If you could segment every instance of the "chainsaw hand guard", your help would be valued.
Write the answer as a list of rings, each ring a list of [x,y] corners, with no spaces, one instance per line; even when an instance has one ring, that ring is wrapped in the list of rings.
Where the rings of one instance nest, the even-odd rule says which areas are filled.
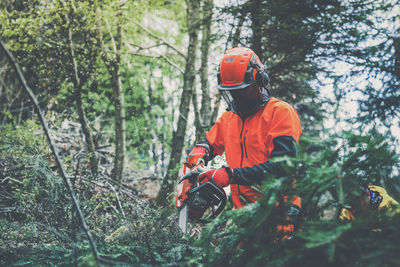
[[[189,207],[189,217],[192,219],[201,219],[205,211],[210,208],[211,210],[211,215],[208,216],[209,219],[217,217],[221,213],[224,208],[226,204],[227,199],[225,191],[209,181],[197,187],[193,188],[189,193],[189,199],[188,203]]]

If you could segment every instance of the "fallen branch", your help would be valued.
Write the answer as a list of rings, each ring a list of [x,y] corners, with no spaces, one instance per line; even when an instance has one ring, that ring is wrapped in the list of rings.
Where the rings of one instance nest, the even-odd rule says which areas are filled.
[[[50,132],[42,111],[36,98],[32,91],[28,85],[19,66],[14,57],[0,40],[0,45],[2,49],[13,66],[19,80],[23,86],[34,106],[47,138],[53,155],[59,168],[60,173],[65,183],[70,195],[73,202],[73,205],[78,215],[79,219],[88,239],[94,256],[98,264],[100,261],[100,256],[95,244],[94,240],[87,225],[86,221],[82,212],[71,183],[67,176],[66,172],[59,157],[57,150],[50,135]]]
[[[115,189],[113,185],[110,184],[112,183],[110,183],[106,181],[106,182],[111,188],[115,194],[119,207],[124,218],[125,220],[126,218],[126,216],[122,206],[119,198],[118,193]]]

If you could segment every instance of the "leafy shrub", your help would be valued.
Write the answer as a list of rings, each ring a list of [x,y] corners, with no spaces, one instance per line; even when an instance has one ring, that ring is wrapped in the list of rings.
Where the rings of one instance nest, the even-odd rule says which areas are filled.
[[[2,126],[0,138],[0,178],[2,182],[0,186],[1,194],[1,208],[3,211],[0,216],[10,221],[26,222],[31,221],[35,221],[57,225],[62,224],[65,219],[66,207],[59,204],[66,201],[67,194],[64,189],[63,181],[56,175],[54,167],[51,163],[52,159],[45,147],[48,147],[40,129],[32,120],[15,127],[11,124]]]
[[[22,125],[4,125],[0,135],[0,189],[2,193],[0,197],[0,237],[2,241],[0,245],[0,265],[63,265],[70,266],[75,261],[85,266],[95,263],[89,245],[77,219],[75,213],[71,212],[71,201],[47,148],[47,143],[39,126],[33,121],[29,121]],[[160,264],[182,260],[187,244],[177,226],[175,211],[170,209],[161,210],[151,206],[149,201],[141,198],[133,191],[114,183],[110,177],[100,177],[95,180],[84,172],[76,171],[74,186],[87,222],[95,238],[97,246],[103,257],[130,263],[145,263]],[[66,163],[76,167],[76,162],[70,160]],[[71,155],[63,155],[72,159]]]
[[[297,177],[297,184],[295,188],[288,186],[292,177],[267,179],[263,186],[264,195],[261,200],[242,209],[225,212],[203,231],[201,236],[195,243],[193,250],[194,256],[186,257],[190,263],[211,266],[229,265],[234,266],[379,266],[383,263],[388,266],[397,265],[400,260],[396,257],[399,250],[397,245],[400,231],[400,215],[395,209],[378,212],[372,208],[357,216],[355,221],[340,221],[339,215],[342,208],[351,206],[363,194],[359,183],[382,185],[384,179],[394,179],[392,170],[398,166],[398,157],[391,149],[390,140],[372,130],[367,137],[346,133],[345,138],[338,143],[330,141],[323,142],[308,138],[302,138],[299,157],[289,160],[287,168]],[[302,219],[297,221],[298,230],[292,239],[280,239],[277,233],[270,230],[284,221],[290,205],[274,205],[278,202],[282,203],[281,195],[300,195],[302,199]],[[331,200],[321,204],[326,194],[331,195]],[[332,210],[333,216],[323,217],[327,210]]]

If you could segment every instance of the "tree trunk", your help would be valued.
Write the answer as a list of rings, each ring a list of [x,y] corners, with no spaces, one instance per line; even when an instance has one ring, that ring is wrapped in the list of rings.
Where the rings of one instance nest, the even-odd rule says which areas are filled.
[[[148,125],[157,125],[157,121],[160,117],[158,115],[153,113],[152,110],[152,104],[156,101],[153,96],[153,90],[152,85],[153,73],[151,70],[150,73],[148,80],[148,89],[147,89],[149,101],[149,105],[148,105],[146,110],[145,117],[148,122]],[[163,143],[163,140],[160,140],[157,135],[159,132],[158,128],[155,126],[149,129],[151,135],[154,142],[150,145],[149,150],[151,150],[153,155],[152,154],[154,165],[154,172],[157,176],[158,174],[158,169],[160,158],[159,160],[159,155],[157,152],[158,145]]]
[[[93,176],[97,177],[98,173],[98,159],[96,155],[95,147],[94,142],[94,138],[88,122],[82,98],[82,93],[83,83],[88,79],[85,77],[82,79],[79,75],[78,66],[75,54],[74,45],[71,27],[71,22],[67,13],[66,18],[68,25],[68,39],[70,51],[70,59],[72,63],[74,73],[71,76],[74,85],[75,93],[75,98],[79,119],[85,138],[85,142],[87,149],[89,153],[89,165]],[[85,75],[88,75],[92,71],[88,70]],[[71,9],[71,14],[73,14]],[[72,9],[72,5],[70,8]]]
[[[203,8],[203,25],[202,30],[201,53],[201,59],[200,76],[202,95],[201,107],[198,120],[198,123],[196,123],[196,141],[199,141],[205,138],[205,133],[211,125],[211,115],[212,117],[210,90],[209,92],[208,73],[208,62],[209,50],[211,35],[212,10],[213,8],[213,0],[205,0]]]
[[[394,55],[393,53],[394,61],[394,76],[398,79],[396,80],[400,80],[400,37],[393,37],[393,41]]]
[[[250,4],[250,10],[252,25],[251,27],[253,35],[252,38],[252,47],[253,51],[257,54],[261,61],[262,61],[262,27],[264,20],[264,16],[263,12],[266,10],[262,8],[262,1],[260,0],[253,0]]]
[[[111,77],[113,92],[113,100],[115,112],[115,151],[113,175],[115,180],[121,182],[123,178],[123,173],[125,161],[126,140],[125,111],[124,97],[122,83],[120,75],[120,70],[122,46],[122,10],[123,2],[117,6],[116,21],[117,19],[117,33],[116,40],[114,40],[113,36],[110,32],[110,37],[112,41],[114,54],[113,56],[105,47],[102,30],[102,25],[100,19],[100,15],[98,12],[98,4],[96,0],[94,4],[97,17],[97,25],[98,37],[102,52],[102,59]]]
[[[115,131],[116,141],[115,148],[114,171],[114,176],[117,181],[121,182],[123,178],[123,173],[125,160],[126,138],[125,112],[124,97],[122,83],[120,75],[121,54],[122,46],[122,29],[121,25],[122,15],[122,4],[118,6],[116,17],[117,15],[117,37],[114,44],[115,60],[111,69],[112,73],[111,73],[113,84],[114,107],[115,109]]]
[[[232,42],[232,47],[235,47],[239,45],[240,39],[240,34],[247,14],[247,8],[248,2],[244,3],[239,12],[239,20],[238,24],[236,28],[235,34],[233,35]]]
[[[182,153],[186,131],[187,125],[187,119],[189,112],[190,102],[192,95],[195,76],[195,70],[196,48],[198,40],[198,31],[199,21],[198,17],[199,11],[199,1],[195,0],[187,0],[187,21],[189,36],[189,42],[187,52],[185,70],[183,80],[183,87],[181,100],[179,108],[179,114],[177,128],[174,132],[171,147],[171,154],[166,174],[164,178],[158,195],[156,199],[157,204],[164,206],[168,203],[168,194],[172,191],[177,178],[176,176],[178,172],[177,167],[181,160]]]
[[[125,160],[126,134],[125,116],[124,103],[124,97],[121,79],[120,76],[120,67],[119,62],[114,65],[112,72],[113,90],[114,103],[115,113],[115,138],[116,136],[115,144],[115,150],[114,169],[113,171],[114,177],[117,181],[121,182],[123,178],[123,173]]]
[[[95,148],[93,135],[88,122],[85,110],[84,109],[82,98],[82,90],[81,85],[74,89],[76,90],[75,97],[78,113],[79,119],[80,125],[81,123],[82,130],[85,136],[86,146],[88,150],[89,154],[89,158],[90,168],[93,176],[96,177],[98,174],[98,157],[97,159]]]

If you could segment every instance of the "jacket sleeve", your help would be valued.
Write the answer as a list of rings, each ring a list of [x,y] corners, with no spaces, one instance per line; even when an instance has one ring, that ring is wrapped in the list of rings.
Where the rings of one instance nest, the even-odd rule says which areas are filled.
[[[276,108],[269,123],[268,131],[266,137],[266,144],[269,149],[271,158],[285,156],[297,156],[297,145],[301,132],[300,121],[296,111],[290,105]],[[280,162],[266,161],[266,162],[249,167],[238,168],[233,170],[233,183],[243,185],[250,185],[255,183],[259,183],[270,174],[279,177],[285,175],[285,174]]]

